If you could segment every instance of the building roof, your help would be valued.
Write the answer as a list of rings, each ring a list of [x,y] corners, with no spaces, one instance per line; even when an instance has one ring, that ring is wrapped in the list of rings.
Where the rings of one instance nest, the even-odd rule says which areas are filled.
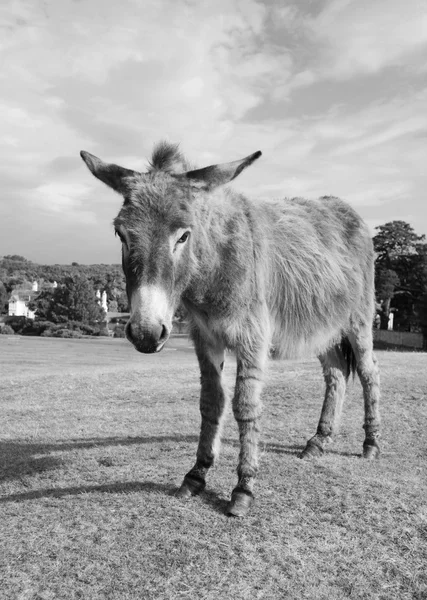
[[[22,301],[26,302],[35,300],[39,296],[42,291],[50,290],[54,290],[54,284],[47,282],[42,282],[37,291],[33,290],[32,287],[28,287],[22,286],[18,286],[12,290],[9,300],[9,302],[14,301]]]
[[[39,295],[41,293],[30,290],[13,290],[9,299],[9,302],[18,301],[22,301],[27,302],[35,300]]]

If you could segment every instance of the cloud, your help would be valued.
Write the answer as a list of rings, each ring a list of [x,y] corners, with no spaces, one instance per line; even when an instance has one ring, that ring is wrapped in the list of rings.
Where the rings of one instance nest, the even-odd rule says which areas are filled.
[[[0,173],[3,197],[0,206],[3,217],[12,220],[12,205],[24,228],[32,224],[23,217],[26,210],[42,229],[47,239],[55,239],[55,222],[68,235],[71,248],[77,231],[92,230],[95,220],[108,237],[109,223],[121,201],[93,180],[78,156],[83,148],[105,159],[142,171],[155,142],[162,138],[181,143],[190,160],[200,166],[237,159],[261,148],[264,157],[235,181],[237,189],[258,196],[337,194],[346,197],[369,217],[405,198],[414,198],[408,213],[416,214],[425,182],[425,105],[427,98],[423,76],[427,36],[424,16],[417,1],[378,0],[270,3],[259,0],[145,0],[123,0],[118,4],[95,0],[80,2],[69,0],[2,2],[0,7],[1,47],[5,58],[0,76],[2,95],[0,106]],[[99,233],[95,249],[116,255],[116,247]],[[72,260],[85,261],[74,253]],[[63,244],[64,257],[70,253]],[[10,235],[5,227],[3,239]]]
[[[317,64],[318,76],[346,79],[358,73],[373,74],[386,67],[393,66],[407,66],[420,61],[427,48],[427,13],[422,3],[417,0],[408,0],[403,3],[399,0],[377,0],[373,2],[366,0],[351,1],[347,0],[332,0],[316,17],[305,19],[304,26],[307,34],[314,38],[320,55]]]
[[[91,190],[88,186],[76,184],[60,183],[48,183],[38,186],[33,190],[29,201],[40,210],[57,214],[63,220],[87,224],[96,223],[96,217],[95,213],[84,208]]]

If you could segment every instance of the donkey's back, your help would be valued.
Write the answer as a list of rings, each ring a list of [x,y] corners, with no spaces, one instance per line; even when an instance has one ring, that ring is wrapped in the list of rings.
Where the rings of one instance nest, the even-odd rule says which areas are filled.
[[[356,212],[346,203],[336,197],[323,197],[318,200],[308,200],[299,198],[287,199],[266,208],[265,215],[270,224],[265,230],[270,232],[268,265],[264,265],[269,273],[267,288],[268,303],[273,317],[273,343],[277,356],[295,357],[305,353],[319,354],[339,342],[351,332],[354,323],[365,321],[370,327],[374,309],[374,254],[372,241],[366,225]]]

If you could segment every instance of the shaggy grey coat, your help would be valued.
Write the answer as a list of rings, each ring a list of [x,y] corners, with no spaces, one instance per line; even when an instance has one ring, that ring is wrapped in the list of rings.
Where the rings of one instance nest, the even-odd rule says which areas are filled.
[[[126,334],[140,352],[160,352],[169,335],[174,311],[181,301],[186,307],[201,372],[201,430],[196,463],[186,476],[178,494],[184,497],[200,492],[205,487],[205,476],[218,453],[221,425],[227,398],[221,379],[225,349],[233,349],[237,359],[236,384],[232,404],[240,435],[238,482],[227,510],[228,514],[240,516],[246,513],[253,499],[253,484],[258,468],[259,421],[262,405],[260,398],[269,354],[288,359],[314,353],[320,357],[326,384],[325,399],[316,435],[308,441],[301,457],[319,456],[337,428],[349,372],[356,370],[362,383],[365,403],[365,428],[364,457],[373,458],[379,456],[379,374],[372,348],[372,322],[374,311],[374,255],[372,241],[366,225],[350,206],[337,198],[325,197],[311,201],[300,198],[286,199],[277,202],[252,200],[224,186],[260,156],[259,152],[240,161],[191,170],[176,146],[163,143],[154,150],[149,171],[143,174],[104,163],[89,153],[82,152],[82,157],[94,175],[124,196],[124,204],[114,224],[123,246],[123,263],[131,312]]]

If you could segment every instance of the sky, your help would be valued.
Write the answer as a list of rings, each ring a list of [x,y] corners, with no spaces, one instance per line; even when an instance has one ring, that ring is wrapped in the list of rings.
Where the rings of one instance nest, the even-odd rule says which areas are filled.
[[[162,139],[177,142],[190,161],[199,167],[236,160],[261,149],[263,156],[234,182],[234,187],[256,199],[301,196],[312,198],[328,194],[344,198],[359,212],[371,228],[395,219],[408,221],[418,234],[427,234],[427,10],[426,0],[179,0],[1,0],[0,15],[0,255],[19,254],[37,263],[120,263],[120,244],[113,234],[112,221],[121,206],[121,198],[94,178],[78,155],[82,148],[108,161],[143,172],[155,143]]]

